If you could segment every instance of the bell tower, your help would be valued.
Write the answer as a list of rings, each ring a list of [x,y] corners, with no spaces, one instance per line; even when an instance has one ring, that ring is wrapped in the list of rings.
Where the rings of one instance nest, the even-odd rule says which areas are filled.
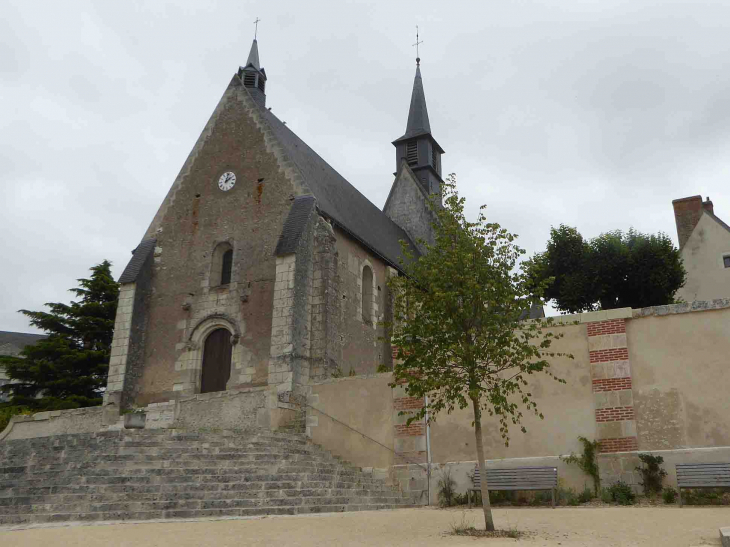
[[[239,68],[238,75],[242,82],[244,87],[247,88],[254,100],[262,106],[265,106],[266,99],[265,90],[267,77],[264,69],[260,67],[257,39],[254,38],[246,65]]]
[[[405,134],[391,143],[396,147],[396,170],[398,170],[402,161],[405,161],[417,177],[427,194],[440,193],[442,184],[441,157],[444,151],[432,135],[429,120],[420,68],[420,57],[416,57],[417,64]]]

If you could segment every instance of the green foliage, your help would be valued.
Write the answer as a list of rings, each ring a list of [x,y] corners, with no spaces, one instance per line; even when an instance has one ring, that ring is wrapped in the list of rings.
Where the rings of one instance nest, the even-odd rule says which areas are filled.
[[[604,503],[612,503],[613,501],[613,496],[611,490],[608,488],[602,488],[601,491],[600,495],[601,499]]]
[[[379,373],[386,373],[390,371],[390,369],[387,365],[383,364],[381,364],[377,367],[376,372]]]
[[[621,505],[632,505],[635,501],[636,496],[631,487],[623,481],[618,481],[607,489],[610,494],[612,501]]]
[[[434,241],[417,241],[425,251],[417,261],[406,244],[401,242],[405,259],[401,264],[404,275],[390,278],[389,285],[393,295],[393,321],[385,325],[400,362],[394,368],[391,387],[404,385],[408,397],[429,397],[429,406],[409,414],[408,423],[428,416],[431,421],[442,411],[450,412],[471,406],[473,410],[477,460],[482,465],[484,461],[481,427],[483,411],[497,418],[504,443],[509,444],[509,425],[521,426],[522,408],[542,418],[528,388],[527,376],[542,372],[563,383],[549,371],[548,358],[563,355],[550,350],[551,343],[562,335],[543,328],[552,325],[553,319],[525,321],[532,304],[538,302],[544,283],[531,283],[524,270],[515,268],[524,251],[514,243],[516,236],[494,223],[487,223],[482,206],[475,222],[467,220],[464,210],[465,200],[457,195],[455,175],[450,175],[442,186],[443,198],[433,195],[429,203],[433,219]],[[488,504],[483,503],[487,530],[494,529]]]
[[[438,481],[438,502],[441,507],[450,507],[456,504],[456,499],[457,495],[456,490],[456,483],[451,474],[451,469],[447,467],[441,471],[441,476]]]
[[[662,494],[663,500],[665,504],[674,504],[677,498],[678,494],[677,490],[672,487],[668,487],[664,489]]]
[[[685,284],[686,274],[679,251],[666,234],[660,233],[655,235],[643,234],[632,229],[627,232],[617,231],[609,232],[587,241],[575,228],[562,225],[551,229],[551,236],[545,252],[537,254],[526,263],[534,284],[549,283],[543,294],[546,299],[555,301],[556,306],[562,311],[572,313],[626,307],[639,308],[673,303],[676,291]]]
[[[429,396],[429,415],[432,419],[440,412],[476,405],[478,422],[482,409],[499,419],[501,436],[509,443],[508,425],[518,425],[522,416],[520,405],[541,418],[530,392],[526,390],[528,376],[542,371],[564,384],[550,372],[547,358],[561,355],[550,350],[552,341],[562,336],[542,329],[553,324],[552,319],[529,321],[520,320],[536,300],[524,272],[515,269],[518,259],[525,252],[514,243],[516,236],[495,224],[486,222],[483,205],[475,222],[467,221],[464,211],[464,199],[457,195],[454,176],[450,175],[444,185],[444,206],[433,203],[435,242],[419,241],[428,251],[416,261],[404,243],[403,251],[407,258],[402,265],[406,275],[391,278],[389,283],[394,295],[394,321],[386,324],[401,363],[394,367],[393,387],[404,381],[408,396]],[[426,412],[425,408],[409,417],[409,421],[422,419]]]
[[[590,441],[582,436],[577,437],[583,446],[583,452],[579,457],[572,453],[568,457],[560,458],[568,464],[575,464],[586,474],[593,479],[595,495],[598,496],[600,491],[600,476],[599,469],[596,457],[600,445],[599,441]]]
[[[705,488],[701,489],[685,489],[683,495],[683,500],[686,505],[730,505],[730,489],[724,488]]]
[[[354,368],[355,367],[351,368],[350,369],[348,375],[349,377],[353,377],[356,376],[356,372]]]
[[[643,480],[641,484],[644,490],[644,494],[648,496],[654,494],[662,493],[662,482],[667,473],[661,466],[664,461],[662,456],[654,456],[650,454],[639,454],[639,458],[642,462],[643,466],[634,468],[642,473]]]
[[[331,378],[341,378],[343,377],[343,373],[340,367],[338,366],[332,371],[331,376]]]
[[[69,304],[49,303],[50,312],[19,310],[30,319],[30,324],[47,332],[49,337],[23,349],[19,357],[0,356],[0,366],[4,367],[11,381],[0,389],[11,394],[11,401],[5,406],[21,406],[36,410],[54,410],[74,408],[101,404],[101,393],[106,384],[119,288],[111,276],[110,263],[106,261],[91,268],[92,274],[89,279],[78,279],[79,287],[71,290],[80,300]]]
[[[0,434],[4,431],[13,416],[18,415],[27,415],[33,413],[28,408],[20,406],[4,406],[0,408]]]
[[[594,496],[593,492],[590,488],[586,487],[585,487],[583,491],[578,495],[578,501],[581,503],[586,503],[592,500]]]

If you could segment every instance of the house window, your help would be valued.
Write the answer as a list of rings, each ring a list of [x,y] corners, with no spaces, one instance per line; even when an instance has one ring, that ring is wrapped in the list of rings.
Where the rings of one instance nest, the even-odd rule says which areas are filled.
[[[417,142],[411,141],[406,144],[406,160],[409,165],[417,165],[418,161]]]
[[[730,268],[730,255],[727,255],[723,257],[723,264],[725,268]]]
[[[373,274],[372,269],[368,266],[364,266],[362,273],[362,318],[364,322],[372,322],[373,292]]]
[[[227,242],[221,242],[214,249],[211,263],[210,282],[210,287],[229,285],[232,281],[233,255],[233,248],[231,244]]]

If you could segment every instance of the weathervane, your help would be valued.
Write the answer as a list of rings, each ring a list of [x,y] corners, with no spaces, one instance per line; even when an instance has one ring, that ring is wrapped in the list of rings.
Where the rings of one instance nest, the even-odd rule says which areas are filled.
[[[417,38],[416,43],[412,44],[417,48],[417,59],[416,57],[417,64],[421,65],[420,64],[419,45],[423,43],[423,41],[419,41],[419,29],[417,24],[416,27],[417,30],[416,37]]]
[[[255,28],[255,39],[257,39],[257,30],[258,24],[261,20],[257,17],[255,21],[254,20]]]

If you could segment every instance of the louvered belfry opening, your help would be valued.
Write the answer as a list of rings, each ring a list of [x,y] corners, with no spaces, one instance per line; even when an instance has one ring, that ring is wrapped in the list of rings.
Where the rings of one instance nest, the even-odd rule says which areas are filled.
[[[417,141],[411,141],[406,144],[406,160],[409,165],[413,166],[418,164],[418,158]]]
[[[245,87],[254,88],[256,87],[256,74],[253,72],[244,72],[244,85]]]
[[[258,88],[263,94],[265,91],[265,81],[263,77],[259,76],[258,79]]]
[[[205,340],[202,368],[201,383],[201,393],[208,393],[212,392],[225,391],[230,377],[232,351],[231,334],[226,328],[220,328],[213,331]]]
[[[433,168],[437,171],[439,170],[438,162],[439,156],[438,158],[438,153],[436,147],[432,145],[431,150],[432,148],[432,164]]]

